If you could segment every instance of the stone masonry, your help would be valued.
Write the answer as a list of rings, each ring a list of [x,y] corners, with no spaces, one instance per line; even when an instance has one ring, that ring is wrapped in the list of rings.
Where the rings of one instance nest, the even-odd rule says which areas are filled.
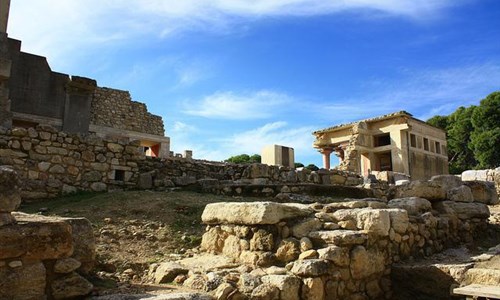
[[[108,88],[103,88],[99,87],[95,89],[91,105],[91,124],[98,125],[144,133],[161,136],[164,136],[164,125],[161,117],[149,113],[145,104],[138,102],[132,100],[129,92]]]
[[[498,204],[498,198],[492,195],[490,199],[475,199],[467,185],[455,176],[443,175],[410,186],[410,183],[396,187],[391,200],[372,198],[306,205],[293,203],[255,202],[240,203],[217,203],[207,205],[201,218],[207,226],[201,245],[202,254],[176,262],[169,262],[152,266],[151,275],[156,283],[177,282],[187,287],[207,291],[217,300],[234,299],[263,299],[302,300],[345,299],[349,300],[388,299],[392,298],[391,265],[396,262],[430,255],[456,245],[472,242],[486,227],[490,214],[487,204]],[[484,184],[483,189],[491,188]]]
[[[95,244],[91,223],[85,218],[51,218],[20,213],[12,213],[22,201],[19,192],[20,181],[14,170],[1,165],[0,172],[0,299],[22,300],[27,299],[71,299],[89,294],[93,288],[92,284],[83,277],[92,269],[95,259]]]

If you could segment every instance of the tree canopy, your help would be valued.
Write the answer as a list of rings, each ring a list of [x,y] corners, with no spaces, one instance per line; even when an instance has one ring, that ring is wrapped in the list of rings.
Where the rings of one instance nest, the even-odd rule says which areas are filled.
[[[224,161],[238,164],[243,164],[260,163],[261,161],[261,156],[257,154],[250,155],[246,154],[239,154],[241,155],[232,156]]]
[[[488,168],[494,168],[500,166],[500,91],[492,93],[482,100],[478,106],[460,107],[454,112],[447,116],[435,116],[426,121],[432,125],[441,128],[447,131],[447,139],[450,173],[459,173],[469,169]]]

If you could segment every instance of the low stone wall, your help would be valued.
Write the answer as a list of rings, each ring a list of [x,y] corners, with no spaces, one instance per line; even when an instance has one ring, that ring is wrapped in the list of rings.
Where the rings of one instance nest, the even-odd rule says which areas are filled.
[[[139,167],[142,182],[138,183],[140,188],[152,188],[159,189],[176,186],[181,186],[198,185],[202,187],[206,186],[215,185],[225,186],[229,185],[238,186],[244,186],[251,185],[260,186],[278,184],[291,185],[310,184],[356,186],[363,184],[363,178],[354,173],[336,170],[331,170],[321,169],[317,171],[311,171],[307,169],[293,169],[286,167],[274,166],[270,166],[263,164],[255,164],[241,165],[228,163],[194,160],[179,158],[170,158],[164,159],[149,158],[140,162]],[[226,189],[222,188],[220,193],[230,193],[235,192]]]
[[[79,190],[100,191],[106,191],[115,187],[135,186],[137,182],[138,167],[137,162],[144,158],[137,142],[131,142],[127,139],[112,139],[104,140],[94,135],[69,134],[57,131],[53,128],[48,126],[38,126],[34,128],[24,128],[0,129],[0,164],[12,166],[22,179],[21,192],[22,199],[37,199],[53,197],[65,193],[75,192]],[[117,172],[122,174],[117,178]]]
[[[393,191],[396,197],[389,201],[375,198],[355,200],[349,199],[335,203],[305,205],[301,204],[265,202],[208,204],[201,218],[208,226],[202,240],[201,251],[230,259],[233,263],[219,264],[219,268],[214,268],[213,259],[202,259],[212,266],[208,272],[199,265],[193,268],[192,258],[177,262],[160,264],[153,273],[156,283],[173,281],[184,282],[185,286],[209,291],[218,299],[315,299],[390,299],[392,295],[391,278],[391,265],[395,262],[430,255],[457,244],[470,242],[485,229],[489,215],[488,206],[480,199],[474,199],[470,189],[456,176],[435,176],[429,181],[422,182],[399,186]],[[426,195],[427,199],[412,194]]]
[[[15,172],[11,169],[0,166],[0,299],[67,299],[85,295],[91,292],[93,288],[92,284],[82,277],[92,269],[95,258],[95,245],[92,227],[89,221],[83,218],[51,218],[12,212],[17,208],[21,201],[19,190],[20,182]]]
[[[477,170],[470,170],[466,171],[461,174],[461,179],[464,181],[484,181],[493,183],[495,185],[497,193],[500,197],[500,167],[499,167],[495,169]]]

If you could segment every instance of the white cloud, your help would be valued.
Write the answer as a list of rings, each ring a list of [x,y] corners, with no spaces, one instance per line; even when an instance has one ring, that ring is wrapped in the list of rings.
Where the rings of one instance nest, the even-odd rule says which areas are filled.
[[[223,33],[245,30],[246,26],[234,26],[248,23],[260,18],[277,17],[325,15],[347,11],[362,12],[370,12],[370,16],[381,14],[416,19],[428,18],[437,15],[445,8],[462,3],[469,0],[355,0],[346,1],[308,0],[194,0],[171,1],[159,0],[134,1],[102,0],[32,0],[28,1],[12,1],[10,22],[8,31],[11,37],[22,39],[24,43],[23,47],[26,51],[45,55],[62,66],[73,55],[84,52],[84,49],[100,49],[111,43],[116,44],[122,41],[135,41],[146,36],[163,38],[187,31],[209,31]]]
[[[222,92],[217,92],[211,95],[204,97],[201,101],[193,102],[186,102],[184,112],[190,115],[199,116],[209,118],[237,120],[243,120],[267,118],[274,115],[279,109],[292,102],[292,99],[286,95],[271,91],[263,90],[255,92],[238,94],[230,91]]]

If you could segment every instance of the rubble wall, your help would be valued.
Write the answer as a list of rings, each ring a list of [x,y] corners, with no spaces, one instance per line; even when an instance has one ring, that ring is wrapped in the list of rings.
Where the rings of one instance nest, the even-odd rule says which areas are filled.
[[[12,169],[2,166],[0,172],[0,299],[65,299],[79,297],[89,294],[93,288],[92,284],[83,277],[93,268],[95,257],[95,243],[91,223],[85,218],[58,218],[18,213],[12,213],[19,205],[21,201],[19,190],[21,183],[16,173]]]
[[[37,199],[53,197],[65,193],[75,192],[80,190],[95,191],[106,191],[115,187],[122,187],[135,186],[138,176],[137,161],[145,158],[136,142],[131,142],[127,139],[112,139],[104,140],[93,135],[69,134],[57,131],[53,128],[48,126],[38,126],[30,129],[18,128],[0,130],[0,164],[12,166],[22,179],[21,193],[22,199]]]
[[[207,205],[201,219],[208,226],[200,244],[203,252],[228,257],[244,267],[232,268],[228,267],[206,273],[186,268],[184,285],[190,287],[197,286],[212,292],[218,297],[226,292],[237,299],[269,299],[391,299],[392,293],[390,274],[393,263],[431,255],[453,246],[470,242],[486,229],[489,212],[487,204],[497,202],[499,198],[488,199],[488,203],[473,197],[469,187],[456,177],[443,175],[412,185],[408,184],[396,187],[395,198],[388,200],[373,198],[356,200],[350,199],[332,203],[307,205],[291,203],[257,202],[234,203],[226,202]],[[159,265],[154,276],[156,283],[172,281],[171,265]],[[176,268],[183,269],[183,261],[179,261]]]
[[[95,89],[91,105],[91,122],[92,124],[127,130],[151,134],[153,135],[164,136],[164,125],[161,117],[148,112],[145,104],[138,102],[132,100],[129,92],[115,89],[99,87]]]

